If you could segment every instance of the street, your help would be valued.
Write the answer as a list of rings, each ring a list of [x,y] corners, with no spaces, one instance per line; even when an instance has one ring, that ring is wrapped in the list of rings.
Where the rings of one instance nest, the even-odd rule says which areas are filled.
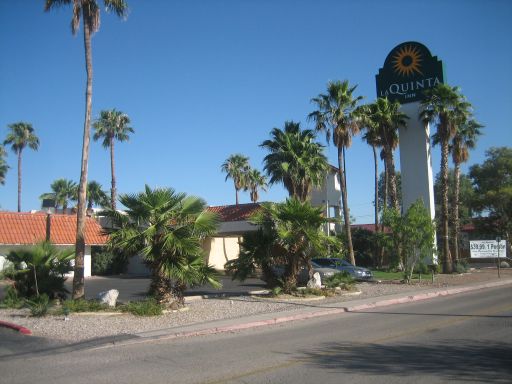
[[[512,378],[512,307],[511,288],[489,289],[414,303],[393,306],[369,311],[345,314],[228,334],[89,349],[61,352],[49,349],[42,355],[21,354],[0,357],[1,382],[6,383],[115,383],[317,383],[440,383],[445,382],[508,383]]]

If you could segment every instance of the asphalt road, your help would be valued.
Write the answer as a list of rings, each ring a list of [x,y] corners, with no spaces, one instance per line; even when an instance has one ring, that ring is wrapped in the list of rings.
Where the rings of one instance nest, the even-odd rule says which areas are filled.
[[[512,299],[510,287],[491,289],[369,311],[353,313],[228,334],[95,349],[68,350],[50,349],[39,355],[22,354],[0,357],[0,382],[5,383],[136,383],[409,383],[510,383],[512,375]]]

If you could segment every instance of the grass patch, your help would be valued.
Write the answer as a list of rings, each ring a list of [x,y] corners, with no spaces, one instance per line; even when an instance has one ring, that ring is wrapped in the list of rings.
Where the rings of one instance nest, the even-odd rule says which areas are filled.
[[[163,305],[159,304],[155,299],[147,299],[142,301],[130,302],[117,308],[123,312],[127,312],[137,316],[158,316],[163,314],[163,309],[164,309]]]
[[[116,310],[110,307],[105,304],[101,304],[98,300],[89,300],[79,299],[77,300],[65,300],[62,304],[62,308],[58,309],[55,314],[65,314],[83,312],[95,312],[111,310]]]

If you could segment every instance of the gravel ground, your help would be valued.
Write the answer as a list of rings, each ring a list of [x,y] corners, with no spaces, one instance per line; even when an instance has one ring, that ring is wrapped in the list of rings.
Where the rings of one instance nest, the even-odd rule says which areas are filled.
[[[31,329],[34,336],[40,336],[67,342],[77,342],[95,338],[126,334],[131,334],[217,320],[242,317],[255,314],[270,313],[302,308],[305,304],[312,305],[319,305],[386,295],[411,292],[426,288],[445,287],[493,281],[497,280],[497,270],[475,270],[470,273],[459,275],[438,275],[434,284],[428,278],[420,284],[408,285],[397,282],[375,283],[360,283],[356,286],[361,293],[357,295],[342,295],[314,301],[273,299],[244,296],[233,297],[213,298],[190,301],[184,310],[172,312],[156,317],[139,317],[128,314],[93,314],[89,315],[79,314],[71,314],[66,322],[62,316],[49,316],[42,318],[34,318],[29,316],[27,310],[0,310],[0,320],[10,322]],[[502,270],[502,278],[512,278],[512,269]]]

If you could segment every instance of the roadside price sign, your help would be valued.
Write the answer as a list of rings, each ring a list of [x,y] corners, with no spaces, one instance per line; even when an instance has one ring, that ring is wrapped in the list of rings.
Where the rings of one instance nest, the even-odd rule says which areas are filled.
[[[506,257],[506,241],[504,240],[500,241],[499,243],[495,240],[475,240],[470,242],[470,246],[471,258],[489,258]]]

